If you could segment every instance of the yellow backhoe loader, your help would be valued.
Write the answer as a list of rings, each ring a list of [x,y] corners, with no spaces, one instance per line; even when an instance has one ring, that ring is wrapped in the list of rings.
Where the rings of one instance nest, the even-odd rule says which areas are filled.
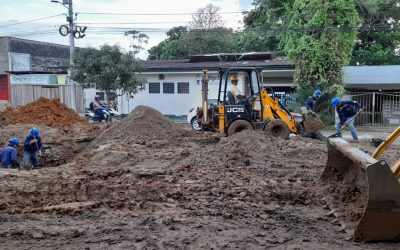
[[[221,68],[218,70],[219,74],[219,85],[217,105],[208,105],[208,72],[205,68],[203,72],[202,87],[202,108],[197,109],[197,120],[202,129],[217,132],[223,135],[229,135],[248,129],[258,129],[263,130],[272,136],[287,139],[289,138],[290,133],[311,136],[325,126],[321,122],[307,115],[300,116],[302,121],[297,121],[292,113],[287,110],[285,106],[280,103],[278,99],[270,96],[266,89],[260,87],[260,75],[261,69],[249,67],[236,67],[232,68]],[[231,76],[236,76],[239,74],[243,76],[243,80],[242,85],[243,95],[234,96],[228,88],[229,80]]]
[[[369,155],[357,148],[355,148],[340,138],[334,138],[328,139],[328,159],[326,167],[321,178],[321,191],[324,195],[323,199],[330,210],[330,214],[337,218],[333,220],[341,225],[341,229],[349,234],[349,236],[359,241],[400,241],[400,186],[399,182],[400,174],[400,159],[391,168],[381,157],[383,153],[400,135],[400,126],[384,141],[383,141],[372,156]]]

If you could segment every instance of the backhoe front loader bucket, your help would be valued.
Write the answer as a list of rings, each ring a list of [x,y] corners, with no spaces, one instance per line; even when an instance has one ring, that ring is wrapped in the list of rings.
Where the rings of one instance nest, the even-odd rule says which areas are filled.
[[[336,216],[335,222],[341,225],[341,229],[343,230],[356,240],[361,241],[396,241],[400,240],[400,184],[390,168],[385,161],[378,161],[369,155],[357,148],[352,147],[349,143],[340,138],[328,139],[328,160],[324,171],[321,178],[321,191],[324,197],[323,199],[331,211],[329,214]]]
[[[315,133],[325,127],[325,125],[320,121],[308,115],[303,115],[303,120],[304,132],[307,134]]]

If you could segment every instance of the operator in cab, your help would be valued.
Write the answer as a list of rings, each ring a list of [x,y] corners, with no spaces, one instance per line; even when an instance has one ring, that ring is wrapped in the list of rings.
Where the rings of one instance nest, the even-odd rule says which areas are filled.
[[[237,101],[241,95],[242,97],[242,94],[240,90],[239,90],[237,86],[238,84],[238,79],[237,75],[232,75],[231,78],[231,89],[230,91]]]

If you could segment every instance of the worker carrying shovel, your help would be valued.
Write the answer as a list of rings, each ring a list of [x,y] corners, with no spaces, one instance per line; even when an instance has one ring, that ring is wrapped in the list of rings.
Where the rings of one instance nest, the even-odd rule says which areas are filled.
[[[38,128],[34,127],[30,132],[28,136],[25,138],[24,147],[24,151],[23,160],[24,168],[28,170],[32,168],[38,168],[38,155],[41,156],[42,154],[41,150],[42,146],[42,143],[39,130]]]
[[[337,137],[341,137],[341,131],[348,125],[350,129],[353,139],[354,142],[358,141],[358,138],[356,129],[354,125],[354,121],[356,116],[362,111],[361,104],[356,101],[341,101],[340,98],[334,97],[331,102],[333,106],[338,114],[339,118],[339,122],[336,125],[336,135]]]

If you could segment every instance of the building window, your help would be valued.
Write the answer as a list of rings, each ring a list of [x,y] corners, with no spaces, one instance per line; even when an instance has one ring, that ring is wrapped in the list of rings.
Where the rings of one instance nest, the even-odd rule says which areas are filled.
[[[174,83],[166,82],[164,82],[163,85],[163,93],[166,94],[173,94],[175,93],[174,88]]]
[[[189,94],[189,83],[187,82],[178,82],[178,94]]]
[[[156,82],[152,82],[154,83],[149,83],[149,93],[152,94],[159,94],[160,92],[160,83]]]

